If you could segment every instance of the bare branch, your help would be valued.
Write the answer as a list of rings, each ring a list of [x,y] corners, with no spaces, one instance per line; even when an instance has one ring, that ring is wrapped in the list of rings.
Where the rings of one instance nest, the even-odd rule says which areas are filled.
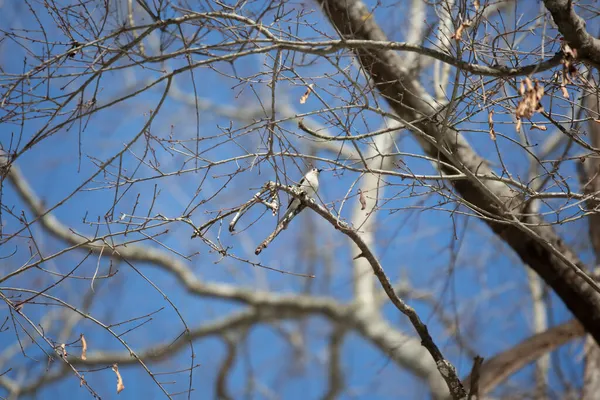
[[[586,23],[575,11],[572,0],[544,0],[544,4],[550,13],[560,32],[571,46],[577,50],[578,58],[591,64],[597,68],[600,68],[600,40],[589,34],[586,29]]]
[[[341,221],[322,206],[314,202],[303,200],[303,204],[310,208],[327,221],[335,228],[347,236],[352,240],[369,264],[388,297],[397,309],[403,314],[407,316],[421,339],[423,345],[428,351],[436,363],[437,368],[440,373],[446,382],[449,390],[453,397],[459,399],[466,396],[466,392],[461,382],[458,378],[454,367],[442,354],[429,333],[427,326],[423,323],[418,315],[413,308],[407,305],[403,300],[399,298],[381,265],[375,256],[367,243],[365,243],[356,229]],[[289,194],[295,193],[291,188],[272,182],[268,182],[269,187],[285,191]]]
[[[525,263],[535,270],[555,291],[596,340],[600,343],[600,325],[596,322],[600,317],[600,289],[594,280],[587,275],[585,266],[550,226],[545,226],[538,216],[517,217],[514,213],[515,193],[504,186],[483,182],[477,179],[454,183],[454,187],[470,207],[489,217],[486,221],[492,230],[512,247]],[[418,138],[423,149],[429,154],[453,165],[472,177],[475,172],[491,172],[488,162],[477,154],[459,132],[448,128],[447,122],[438,113],[436,104],[417,81],[411,78],[398,55],[394,51],[356,50],[361,63],[375,81],[380,93]],[[361,1],[322,0],[323,7],[329,19],[347,39],[387,40],[384,34]]]
[[[501,353],[487,359],[483,364],[481,368],[479,380],[479,391],[482,396],[491,391],[499,384],[507,378],[541,356],[550,352],[575,338],[583,336],[585,332],[581,324],[575,320],[570,321],[528,338],[517,345]],[[470,376],[464,380],[465,385],[470,385],[472,377]]]

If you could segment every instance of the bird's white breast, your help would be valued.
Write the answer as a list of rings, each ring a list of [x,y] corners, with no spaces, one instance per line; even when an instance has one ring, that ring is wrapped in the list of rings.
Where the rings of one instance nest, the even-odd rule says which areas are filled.
[[[317,192],[319,186],[319,182],[317,176],[314,174],[308,174],[306,177],[306,182],[302,185],[302,189],[310,196],[311,196]]]

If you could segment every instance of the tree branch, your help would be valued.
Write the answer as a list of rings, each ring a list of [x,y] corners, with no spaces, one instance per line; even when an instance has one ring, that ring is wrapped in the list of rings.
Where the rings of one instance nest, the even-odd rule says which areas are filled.
[[[571,0],[544,0],[544,4],[550,13],[560,32],[571,47],[577,49],[577,58],[589,63],[597,68],[600,68],[600,40],[589,34],[586,29],[586,23],[575,11]]]
[[[471,177],[471,179],[453,183],[456,190],[473,210],[482,215],[486,216],[485,220],[492,230],[518,254],[525,264],[531,266],[557,294],[595,339],[600,343],[600,296],[598,286],[585,272],[586,267],[556,233],[541,217],[534,215],[520,219],[514,214],[515,202],[519,201],[516,193],[506,186],[487,181],[483,182],[472,175],[476,173],[492,173],[487,161],[479,156],[458,132],[448,128],[446,121],[438,115],[438,107],[417,81],[410,76],[399,55],[391,50],[356,49],[355,54],[381,94],[416,136],[426,153],[456,167]],[[365,5],[359,0],[320,0],[323,10],[331,22],[346,39],[386,40],[386,37]]]
[[[480,369],[479,384],[480,395],[483,396],[491,391],[502,382],[510,376],[541,356],[552,351],[575,338],[583,336],[585,332],[581,324],[576,320],[575,319],[530,337],[509,349],[486,360]],[[464,381],[465,385],[469,385],[472,377],[468,376]]]
[[[438,370],[444,379],[453,398],[457,399],[461,399],[466,396],[466,392],[461,382],[456,373],[455,367],[445,358],[429,333],[427,326],[422,322],[419,316],[414,309],[406,304],[396,293],[383,268],[367,243],[365,243],[358,232],[347,224],[332,214],[327,209],[313,201],[308,201],[300,197],[300,199],[305,206],[311,209],[337,229],[350,238],[357,247],[362,257],[366,259],[388,297],[397,309],[403,314],[408,317],[420,338],[422,344],[429,352],[436,364]],[[267,182],[267,187],[286,191],[289,195],[294,195],[293,189],[275,182]]]
[[[382,319],[370,313],[360,313],[355,307],[342,305],[332,299],[298,295],[284,296],[254,289],[241,288],[226,284],[201,281],[187,265],[175,257],[153,247],[131,244],[124,246],[118,244],[114,246],[118,251],[112,253],[105,251],[105,256],[125,259],[130,262],[140,262],[155,266],[173,275],[187,292],[197,296],[223,299],[240,303],[265,311],[267,316],[271,309],[274,314],[281,318],[319,314],[339,323],[348,324],[349,329],[356,329],[363,338],[376,346],[399,366],[408,370],[426,381],[435,398],[441,399],[446,397],[448,390],[438,371],[436,366],[415,338],[402,333]],[[96,254],[100,254],[105,243],[101,238],[90,238],[64,225],[50,213],[45,213],[45,208],[16,165],[9,166],[8,178],[24,202],[33,214],[39,217],[39,223],[48,234],[64,241],[76,248],[91,250]],[[239,327],[248,323],[250,317],[248,311],[195,329],[189,335],[199,337],[216,334],[217,328],[225,329],[226,323],[231,327]],[[124,353],[95,353],[91,352],[85,361],[86,365],[111,364],[115,362],[121,364],[134,363],[128,352]],[[69,370],[65,369],[58,372],[52,372],[21,389],[27,394],[36,390],[42,385],[61,379]],[[159,347],[142,351],[142,357],[158,357],[164,353],[173,352],[173,344],[169,343],[168,349],[161,351]],[[0,385],[9,388],[16,388],[16,383],[9,379],[0,380]],[[179,339],[178,345],[188,344],[190,340]],[[81,359],[75,359],[75,363],[84,363]],[[329,221],[335,223],[336,219],[324,210],[333,219]]]

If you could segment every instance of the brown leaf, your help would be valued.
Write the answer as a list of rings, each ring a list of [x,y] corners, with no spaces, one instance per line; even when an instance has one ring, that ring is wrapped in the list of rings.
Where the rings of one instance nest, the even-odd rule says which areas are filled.
[[[522,97],[515,111],[515,115],[518,121],[516,128],[519,132],[521,125],[520,119],[525,118],[529,119],[535,114],[533,113],[543,111],[543,107],[541,101],[544,95],[544,87],[536,80],[533,81],[527,77],[520,83],[519,89],[519,93]]]
[[[563,53],[563,57],[561,61],[563,65],[562,74],[562,79],[563,77],[561,88],[563,92],[563,96],[566,98],[569,98],[566,89],[562,87],[567,83],[572,84],[574,79],[577,75],[578,71],[575,65],[575,61],[577,58],[577,49],[573,48],[561,37],[561,49]]]
[[[563,53],[567,59],[576,59],[577,57],[577,49],[571,47],[564,39],[565,38],[561,38],[561,49]]]
[[[546,131],[547,129],[547,127],[543,125],[538,125],[534,123],[533,123],[530,128],[530,130],[539,129],[537,130]]]
[[[491,139],[495,141],[496,139],[496,133],[494,129],[494,125],[493,116],[494,112],[495,111],[491,110],[488,112],[488,116],[489,134]]]
[[[533,84],[530,78],[528,77],[526,77],[524,81],[525,81],[525,84],[528,92],[529,91],[533,90]]]
[[[87,342],[83,334],[81,334],[80,337],[82,344],[81,360],[86,360],[87,358],[87,354],[86,356],[87,350]]]
[[[478,11],[480,7],[480,1],[478,0],[474,0],[473,3],[473,4],[475,11]]]
[[[569,99],[569,97],[570,97],[567,89],[565,85],[563,84],[561,84],[561,88],[562,94],[564,98]]]
[[[544,87],[538,83],[537,79],[536,81],[535,84],[535,88],[536,94],[535,92],[536,98],[536,100],[539,104],[539,102],[542,98],[544,94]]]
[[[310,94],[313,90],[314,84],[309,84],[306,91],[300,99],[300,104],[305,104]]]
[[[471,21],[466,21],[461,24],[456,31],[451,37],[452,39],[456,39],[457,41],[461,39],[464,29],[470,26],[471,26]]]
[[[124,391],[125,386],[124,386],[122,377],[118,369],[118,364],[114,363],[116,364],[113,364],[112,369],[115,373],[117,377],[117,394],[119,394],[123,389]]]
[[[523,79],[520,83],[518,93],[519,91],[520,96],[522,96],[524,95],[526,90],[525,87]]]

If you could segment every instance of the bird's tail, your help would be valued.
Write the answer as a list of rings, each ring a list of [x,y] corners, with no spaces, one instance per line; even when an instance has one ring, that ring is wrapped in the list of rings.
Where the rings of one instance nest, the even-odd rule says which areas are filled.
[[[302,211],[305,207],[302,203],[297,207],[288,209],[282,218],[280,222],[280,223],[285,225],[283,229],[286,229],[288,224],[290,223],[292,219]]]
[[[288,220],[286,219],[291,219],[292,215],[293,217],[294,210],[290,208],[284,213],[284,214],[281,219],[282,222]]]
[[[291,220],[294,216],[294,210],[290,209],[288,209],[283,216],[280,221],[280,224],[283,224],[285,229]]]

